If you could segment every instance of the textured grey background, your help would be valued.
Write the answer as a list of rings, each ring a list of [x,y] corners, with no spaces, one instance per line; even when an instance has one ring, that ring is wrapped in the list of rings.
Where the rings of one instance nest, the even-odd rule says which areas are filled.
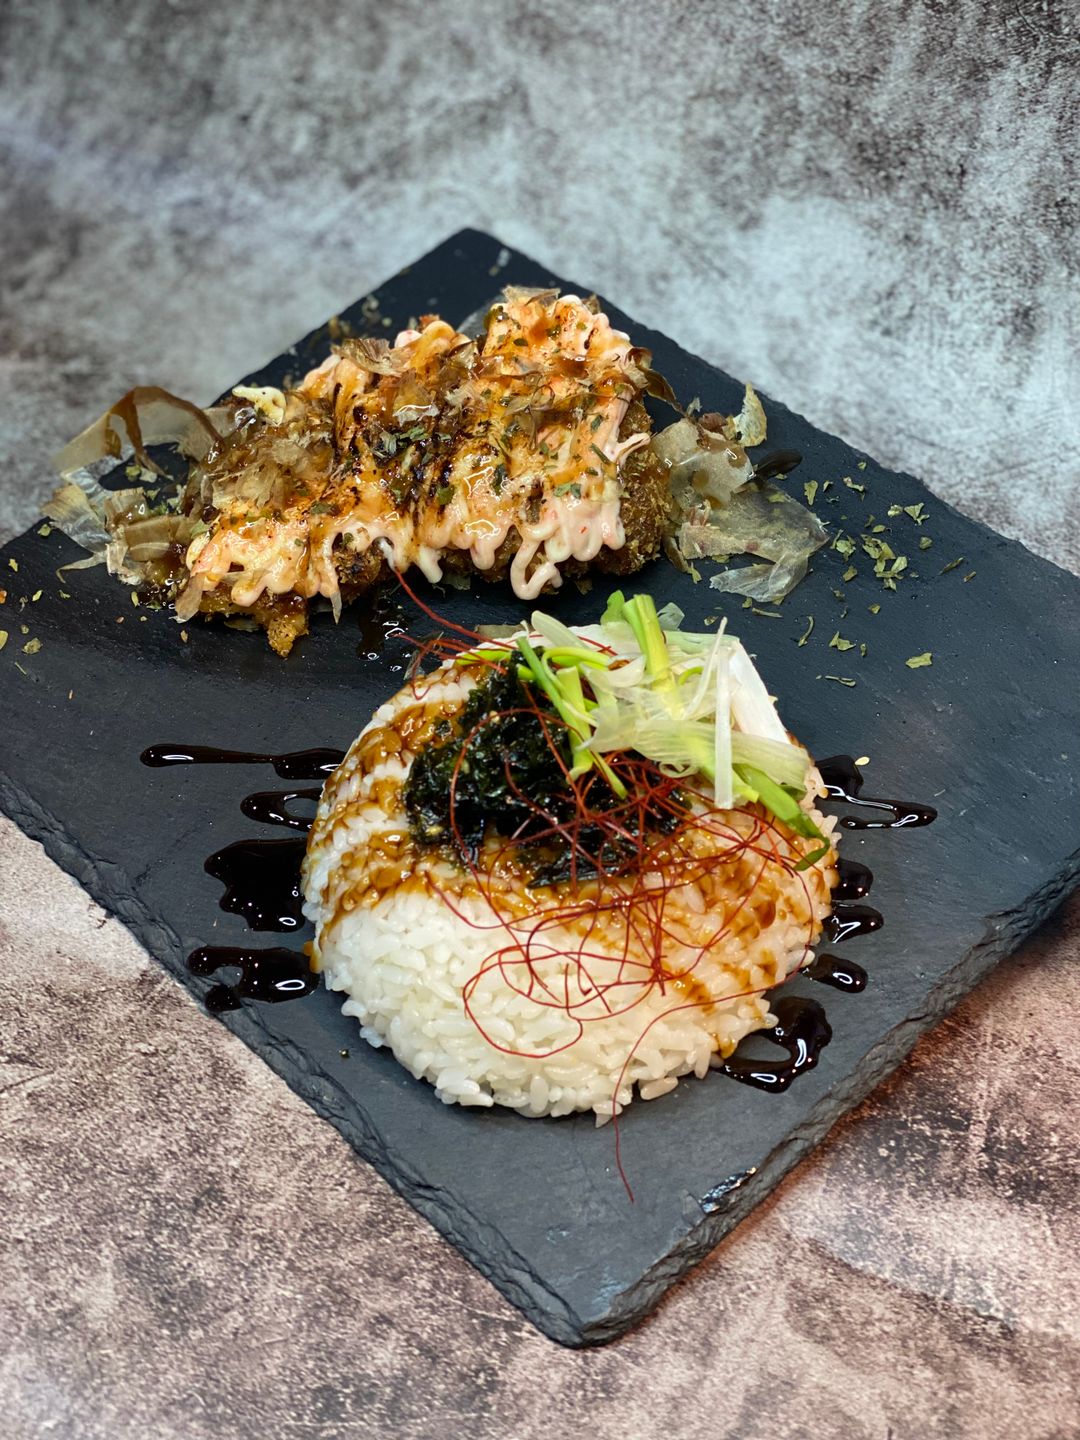
[[[890,464],[917,472],[959,506],[1080,572],[1080,391],[1076,157],[1080,32],[1074,7],[1019,3],[730,4],[432,3],[0,3],[0,535],[30,524],[49,485],[45,456],[134,381],[155,380],[204,400],[452,230],[473,223],[608,292],[629,310]],[[12,1437],[530,1437],[796,1437],[1019,1436],[1063,1440],[1080,1432],[1080,1247],[1076,1179],[1080,907],[1073,904],[957,1013],[638,1333],[605,1352],[566,1354],[535,1334],[245,1049],[203,1016],[115,924],[6,822],[0,825],[0,1111],[5,1129],[0,1409]]]

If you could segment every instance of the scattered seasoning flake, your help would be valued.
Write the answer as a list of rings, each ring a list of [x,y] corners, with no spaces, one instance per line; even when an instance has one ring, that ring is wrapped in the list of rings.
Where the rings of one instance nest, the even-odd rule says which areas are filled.
[[[23,635],[27,635],[30,633],[29,626],[25,624],[20,624],[20,630]]]
[[[875,615],[879,613],[881,608],[880,603],[874,603],[876,604],[871,604],[868,608],[870,612]]]
[[[867,461],[864,459],[857,462],[857,468],[861,471],[866,469],[867,465]]]
[[[922,536],[919,541],[919,546],[920,550],[927,550],[932,546],[933,542],[932,538],[928,536]]]
[[[826,480],[823,484],[821,488],[823,493],[825,493],[832,487],[833,483],[831,480]]]
[[[137,591],[132,591],[131,596],[132,604],[137,607],[140,603],[140,597]]]
[[[914,669],[923,668],[932,665],[932,652],[926,652],[909,658],[905,662],[907,668]]]
[[[52,527],[48,523],[44,523],[38,529],[37,534],[42,537],[46,537],[52,533]]]
[[[65,592],[61,590],[59,593],[60,598],[66,600],[70,599],[71,597],[69,592]]]
[[[770,611],[751,606],[751,613],[769,618],[783,618],[781,612],[777,611]]]
[[[40,599],[43,592],[41,589],[39,589],[31,595],[31,603],[36,602]]]
[[[808,505],[813,505],[819,488],[818,482],[814,480],[805,481],[803,488],[806,499]]]
[[[827,680],[836,682],[848,687],[856,687],[857,681],[853,678],[836,675],[826,674],[823,678]]]
[[[856,546],[855,542],[850,538],[843,535],[839,535],[833,540],[831,548],[834,549],[845,558],[849,558],[854,553]]]
[[[801,647],[805,645],[813,632],[815,621],[812,615],[808,617],[806,628],[796,641],[797,645]]]
[[[27,642],[22,648],[24,654],[29,656],[38,653],[42,647],[42,641],[35,637]]]
[[[838,630],[830,640],[829,647],[841,651],[853,649],[856,643],[841,636]]]
[[[849,582],[856,578],[858,572],[854,566],[850,566],[843,574],[842,578],[844,582]]]
[[[860,657],[862,658],[866,658],[868,651],[868,646],[864,643],[860,643],[859,647]]]
[[[943,575],[959,567],[964,561],[965,557],[961,556],[947,564],[939,573]]]
[[[180,632],[180,638],[183,643],[188,643],[188,633],[184,628]]]
[[[978,573],[974,570],[964,575],[963,580],[965,583],[974,577]]]
[[[884,533],[887,529],[886,525],[879,523],[872,526],[871,533],[876,534]]]
[[[9,557],[8,563],[11,570],[17,573],[18,571],[18,563],[14,557]]]
[[[0,650],[2,650],[6,644],[9,637],[7,630],[0,630]]]
[[[843,483],[850,489],[864,496],[866,492],[866,486],[854,481],[850,476],[843,476]]]
[[[921,525],[928,517],[921,502],[917,504],[903,507],[904,513],[914,520],[917,525]]]

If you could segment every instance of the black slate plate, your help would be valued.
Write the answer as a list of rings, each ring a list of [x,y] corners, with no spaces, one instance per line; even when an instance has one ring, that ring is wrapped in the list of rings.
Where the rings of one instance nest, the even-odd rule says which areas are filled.
[[[623,1161],[637,1197],[631,1205],[616,1170],[612,1131],[582,1119],[541,1122],[445,1107],[384,1053],[367,1049],[326,992],[278,1007],[253,1003],[223,1019],[547,1334],[567,1345],[598,1343],[618,1335],[652,1308],[675,1279],[711,1249],[976,980],[1013,947],[1076,885],[1080,868],[1080,700],[1080,581],[946,507],[913,478],[886,473],[766,397],[770,448],[793,447],[806,456],[795,480],[833,481],[816,506],[832,526],[859,529],[873,511],[920,576],[885,594],[861,556],[856,581],[841,582],[848,560],[826,549],[777,619],[763,618],[659,563],[639,578],[657,597],[676,598],[694,624],[721,612],[751,647],[790,724],[816,754],[870,754],[874,791],[933,802],[941,816],[931,829],[846,838],[845,853],[871,863],[886,928],[845,951],[871,970],[866,992],[843,996],[801,979],[793,986],[825,1002],[835,1034],[818,1067],[777,1097],[714,1075],[630,1111],[622,1124]],[[196,945],[247,941],[243,921],[218,909],[220,885],[202,871],[207,854],[234,839],[261,832],[236,809],[244,794],[273,785],[268,768],[145,770],[137,758],[147,744],[165,740],[279,751],[316,745],[345,746],[400,680],[387,656],[375,659],[355,611],[335,627],[327,615],[284,664],[255,636],[193,624],[185,646],[167,614],[133,608],[128,593],[97,570],[55,575],[77,552],[61,535],[27,533],[0,554],[0,626],[11,633],[0,659],[0,805],[197,995],[210,984],[187,974],[183,959]],[[463,231],[377,291],[381,312],[397,323],[432,309],[460,321],[504,283],[566,283],[483,234]],[[739,406],[738,384],[612,309],[684,397],[726,412]],[[507,621],[522,609],[505,588],[439,595],[439,609],[458,622]],[[326,354],[325,327],[251,378],[273,382]],[[570,621],[594,615],[607,591],[601,584],[587,598],[571,592],[552,607]],[[888,505],[922,502],[930,517],[920,531],[907,517],[885,520]],[[865,659],[827,647],[834,630],[869,646]],[[933,667],[909,671],[904,659],[929,649]],[[817,620],[809,643],[795,645],[809,614]],[[855,676],[854,689],[818,676]],[[359,305],[345,317],[365,329]]]

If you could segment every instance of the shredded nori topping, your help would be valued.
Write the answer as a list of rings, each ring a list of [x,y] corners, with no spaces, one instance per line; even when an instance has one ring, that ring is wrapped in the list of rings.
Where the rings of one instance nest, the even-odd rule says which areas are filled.
[[[615,872],[625,867],[639,851],[634,842],[641,812],[636,806],[625,817],[626,842],[614,838],[610,827],[593,825],[582,815],[566,777],[572,763],[565,728],[545,699],[524,688],[513,666],[496,667],[472,692],[451,726],[451,733],[416,756],[402,792],[413,838],[419,844],[443,848],[463,863],[473,863],[490,831],[513,842],[514,859],[525,867],[531,885],[541,887],[594,873],[598,864]],[[601,777],[594,775],[588,785],[588,811],[605,813],[622,804]],[[669,809],[647,816],[646,829],[667,834],[676,823]]]

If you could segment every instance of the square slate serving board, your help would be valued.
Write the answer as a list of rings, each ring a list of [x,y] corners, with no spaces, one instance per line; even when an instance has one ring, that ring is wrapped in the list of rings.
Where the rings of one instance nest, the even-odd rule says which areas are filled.
[[[223,1019],[546,1334],[569,1346],[609,1341],[645,1315],[677,1278],[712,1248],[997,960],[1014,948],[1077,883],[1080,861],[1080,581],[950,509],[911,476],[889,474],[765,396],[770,448],[795,448],[806,458],[788,488],[832,480],[815,505],[832,532],[860,533],[872,512],[916,575],[886,594],[866,558],[824,549],[777,619],[756,615],[659,561],[631,583],[682,605],[692,627],[720,613],[749,645],[788,722],[813,753],[871,755],[868,790],[936,804],[940,819],[930,829],[843,836],[843,853],[871,864],[885,928],[844,951],[871,972],[866,992],[847,996],[798,979],[792,988],[825,1002],[835,1035],[818,1064],[782,1095],[764,1094],[715,1074],[629,1111],[621,1124],[622,1160],[636,1197],[631,1205],[616,1168],[612,1131],[581,1117],[549,1122],[443,1106],[385,1053],[368,1049],[325,991],[290,1005],[249,1004]],[[336,625],[324,614],[287,662],[273,656],[262,637],[193,623],[185,645],[168,613],[143,610],[101,569],[55,574],[79,553],[62,535],[32,530],[0,553],[0,626],[10,634],[0,658],[0,805],[197,996],[211,984],[187,973],[184,957],[202,943],[278,943],[218,908],[221,886],[203,871],[203,859],[229,841],[263,832],[237,810],[242,796],[274,785],[268,767],[144,769],[138,755],[151,742],[207,743],[269,752],[349,744],[379,702],[400,685],[400,654],[371,655],[360,606]],[[380,314],[399,324],[431,310],[459,323],[506,283],[571,285],[490,237],[462,231],[376,291]],[[738,409],[742,386],[609,306],[613,320],[647,346],[681,398],[726,412]],[[459,623],[507,622],[523,610],[506,587],[434,594],[439,611]],[[248,380],[275,384],[323,358],[328,343],[325,325]],[[570,622],[594,617],[610,588],[601,582],[584,598],[572,588],[548,606]],[[358,333],[389,330],[356,305],[344,315]],[[828,648],[835,630],[869,648],[866,656]],[[923,502],[925,525],[886,511]],[[905,659],[932,650],[933,666],[911,671]],[[795,644],[811,615],[816,623],[808,643]]]

